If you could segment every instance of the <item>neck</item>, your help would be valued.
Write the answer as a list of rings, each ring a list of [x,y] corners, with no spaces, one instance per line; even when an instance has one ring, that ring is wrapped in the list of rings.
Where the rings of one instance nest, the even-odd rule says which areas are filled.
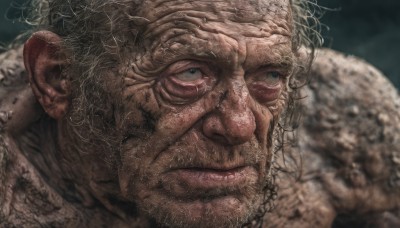
[[[68,128],[63,127],[66,123],[61,123],[54,120],[44,114],[41,118],[33,124],[17,137],[15,137],[20,149],[24,155],[38,171],[48,185],[61,195],[66,201],[83,206],[87,208],[105,208],[104,212],[104,216],[109,216],[116,225],[124,227],[124,224],[138,224],[138,227],[154,227],[149,219],[145,217],[141,217],[135,204],[126,201],[120,194],[117,176],[113,175],[108,172],[104,162],[97,161],[95,156],[79,156],[78,152],[74,150],[76,143],[70,143],[68,147],[58,138],[62,138],[66,141],[70,141],[74,134],[68,134]]]
[[[41,118],[20,134],[15,138],[23,155],[27,158],[40,174],[49,186],[59,193],[65,200],[72,202],[82,202],[89,201],[87,194],[84,194],[82,188],[75,184],[74,175],[69,171],[64,169],[65,166],[64,161],[57,142],[58,135],[57,128],[57,122],[46,115],[42,114]]]
[[[148,219],[140,219],[136,207],[133,203],[127,203],[119,197],[119,193],[116,190],[115,182],[116,177],[113,178],[102,175],[99,169],[96,165],[88,165],[83,158],[78,158],[71,153],[75,152],[69,150],[59,143],[58,137],[65,134],[62,130],[61,124],[44,114],[39,120],[34,123],[26,130],[15,138],[23,154],[31,163],[36,169],[46,183],[53,189],[61,195],[63,199],[73,204],[93,209],[97,211],[102,211],[103,217],[110,217],[106,219],[110,224],[114,224],[119,227],[123,227],[127,224],[138,224],[138,227],[149,227]],[[77,159],[75,164],[71,164],[73,158]],[[91,164],[97,164],[93,160]]]

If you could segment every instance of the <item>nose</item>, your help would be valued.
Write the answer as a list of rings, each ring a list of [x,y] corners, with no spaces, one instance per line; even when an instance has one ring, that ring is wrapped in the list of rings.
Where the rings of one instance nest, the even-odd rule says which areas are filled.
[[[203,123],[203,133],[209,138],[220,143],[234,145],[242,144],[250,140],[253,136],[256,129],[255,117],[249,106],[249,92],[246,86],[231,86],[233,87],[221,95],[217,108],[210,113],[205,119]]]

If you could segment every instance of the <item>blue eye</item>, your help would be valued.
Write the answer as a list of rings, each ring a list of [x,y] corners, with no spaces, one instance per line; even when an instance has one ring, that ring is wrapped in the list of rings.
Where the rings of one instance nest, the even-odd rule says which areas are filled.
[[[203,75],[202,71],[198,68],[190,68],[186,70],[175,75],[176,78],[182,81],[191,82],[191,81],[195,81],[202,78],[203,76]]]
[[[271,86],[274,86],[281,82],[281,74],[279,72],[273,71],[268,71],[270,72],[266,72],[264,77],[262,79],[260,78],[262,80],[266,83]]]

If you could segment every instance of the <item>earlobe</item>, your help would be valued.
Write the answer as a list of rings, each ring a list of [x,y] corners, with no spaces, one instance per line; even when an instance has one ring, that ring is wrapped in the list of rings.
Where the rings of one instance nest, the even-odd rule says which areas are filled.
[[[41,31],[33,34],[29,40],[24,44],[24,61],[25,67],[29,76],[29,80],[34,94],[48,115],[55,119],[61,119],[67,111],[69,106],[70,84],[69,79],[62,73],[67,63],[65,55],[62,50],[62,39],[57,35],[48,31]]]

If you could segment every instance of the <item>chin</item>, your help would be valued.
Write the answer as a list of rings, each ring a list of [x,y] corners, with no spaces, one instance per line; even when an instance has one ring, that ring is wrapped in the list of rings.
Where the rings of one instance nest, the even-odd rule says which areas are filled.
[[[153,195],[139,203],[140,209],[158,224],[172,228],[177,227],[181,228],[188,227],[240,227],[251,220],[256,214],[260,206],[263,202],[264,194],[255,194],[247,197],[243,195],[241,196],[226,196],[209,199],[180,200],[164,196]]]
[[[260,207],[268,201],[273,185],[270,180],[269,175],[263,175],[259,176],[259,171],[251,167],[247,167],[229,172],[229,177],[225,177],[226,172],[222,171],[206,171],[180,170],[149,175],[147,178],[141,178],[128,181],[131,185],[126,188],[126,195],[129,200],[135,202],[141,214],[153,221],[161,227],[179,228],[190,227],[241,227],[245,224],[251,221],[254,217],[259,216],[260,211],[265,211]]]

